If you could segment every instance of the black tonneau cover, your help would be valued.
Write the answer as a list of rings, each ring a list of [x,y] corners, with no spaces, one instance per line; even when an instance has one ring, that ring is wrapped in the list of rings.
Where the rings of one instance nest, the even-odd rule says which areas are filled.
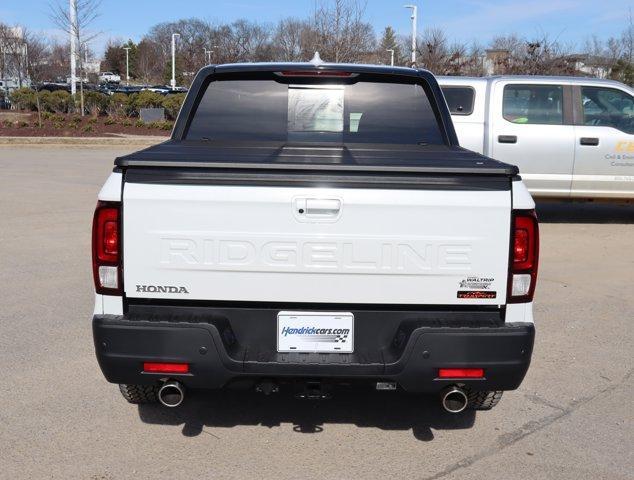
[[[352,144],[340,146],[326,145],[293,145],[269,142],[247,144],[171,140],[116,159],[114,164],[118,167],[161,167],[165,169],[178,168],[216,170],[237,170],[254,173],[266,171],[305,172],[354,173],[445,174],[513,177],[518,174],[518,168],[456,146],[432,145]]]

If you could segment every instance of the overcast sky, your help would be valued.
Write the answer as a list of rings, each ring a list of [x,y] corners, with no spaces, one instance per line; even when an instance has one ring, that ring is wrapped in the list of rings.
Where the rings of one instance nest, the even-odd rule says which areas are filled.
[[[451,40],[486,43],[495,35],[513,33],[530,37],[545,34],[568,45],[575,44],[582,46],[584,41],[594,34],[602,39],[619,35],[626,28],[632,0],[432,0],[421,1],[367,0],[366,18],[379,34],[387,24],[393,26],[399,34],[410,34],[409,13],[402,6],[406,3],[417,3],[419,7],[418,31],[428,27],[441,27]],[[209,0],[102,0],[99,17],[94,23],[94,30],[102,32],[92,47],[100,53],[109,38],[131,39],[138,41],[149,28],[157,23],[184,18],[195,17],[219,23],[245,18],[252,21],[274,23],[287,16],[306,17],[314,10],[315,0],[214,1]],[[61,36],[49,16],[51,0],[0,0],[0,22],[25,25],[29,30],[48,36]],[[58,0],[67,5],[68,0]]]

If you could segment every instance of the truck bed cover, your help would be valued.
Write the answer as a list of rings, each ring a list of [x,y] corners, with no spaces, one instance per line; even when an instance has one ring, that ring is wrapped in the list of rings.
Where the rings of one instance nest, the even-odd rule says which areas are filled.
[[[456,146],[430,145],[389,145],[385,144],[371,145],[364,144],[336,146],[328,145],[293,145],[269,142],[246,144],[170,140],[131,154],[119,157],[114,161],[117,167],[174,167],[220,169],[263,170],[331,171],[437,174],[451,174],[497,176],[514,176],[518,174],[518,168]]]

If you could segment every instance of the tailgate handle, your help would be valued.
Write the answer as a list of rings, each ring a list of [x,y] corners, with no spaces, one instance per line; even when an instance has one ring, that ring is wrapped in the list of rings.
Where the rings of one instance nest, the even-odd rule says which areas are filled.
[[[585,146],[598,146],[599,144],[599,138],[593,137],[581,137],[580,140],[580,145]]]
[[[498,138],[498,142],[500,143],[513,144],[517,143],[517,136],[513,135],[499,135]]]
[[[334,198],[312,198],[303,197],[294,199],[294,213],[296,218],[300,221],[336,221],[341,214],[342,206],[342,200]]]
[[[334,216],[338,215],[341,207],[341,201],[337,199],[318,199],[310,198],[306,200],[306,205],[305,209],[306,215],[329,216]]]

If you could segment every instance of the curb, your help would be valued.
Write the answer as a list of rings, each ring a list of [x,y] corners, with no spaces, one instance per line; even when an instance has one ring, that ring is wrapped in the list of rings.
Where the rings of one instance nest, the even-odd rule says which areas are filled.
[[[102,137],[4,137],[0,136],[0,146],[8,145],[13,146],[27,146],[48,145],[71,146],[149,146],[169,140],[169,136],[124,136]]]

